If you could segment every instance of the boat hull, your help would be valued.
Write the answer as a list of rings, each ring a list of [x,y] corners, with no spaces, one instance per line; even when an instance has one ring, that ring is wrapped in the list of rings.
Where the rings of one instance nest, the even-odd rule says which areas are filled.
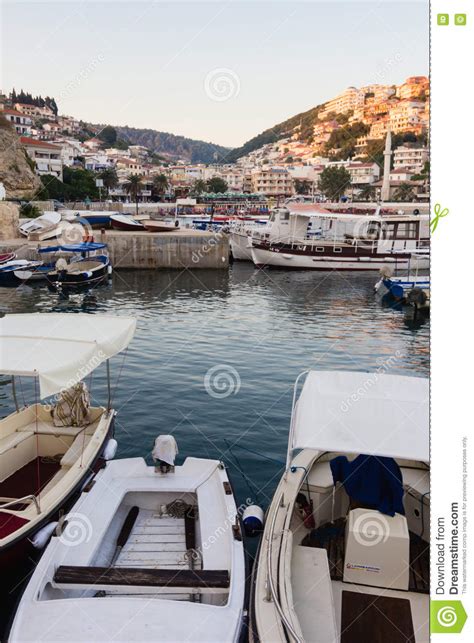
[[[94,257],[94,260],[101,261],[101,265],[89,271],[87,270],[74,274],[70,274],[65,271],[59,272],[55,271],[48,273],[47,277],[50,287],[57,291],[60,290],[64,292],[84,289],[98,285],[107,279],[109,275],[110,262],[108,257],[104,256],[100,257]],[[80,260],[76,263],[80,265]],[[89,261],[87,259],[83,261]]]
[[[123,231],[144,231],[145,229],[141,223],[130,217],[127,217],[123,215],[119,215],[117,216],[111,216],[110,221],[112,229]]]
[[[0,640],[3,640],[2,631],[10,624],[1,618],[6,619],[9,613],[12,619],[14,609],[31,574],[44,550],[36,549],[32,544],[32,539],[39,531],[49,523],[57,520],[72,507],[81,494],[84,487],[106,463],[103,456],[107,442],[114,434],[114,418],[112,414],[109,429],[104,438],[96,456],[81,478],[65,497],[56,505],[38,522],[30,530],[0,549],[0,568],[2,572],[0,580],[0,600],[4,608],[0,617]]]
[[[248,261],[252,261],[252,254],[250,244],[250,239],[248,235],[241,234],[234,232],[230,232],[230,245],[232,253],[234,260]]]
[[[422,268],[425,261],[429,266],[429,259],[424,257],[418,261],[412,259],[410,254],[395,253],[379,254],[359,253],[329,252],[325,251],[320,253],[308,251],[300,251],[289,248],[282,248],[275,246],[263,246],[254,244],[251,249],[252,259],[255,265],[259,267],[273,267],[289,269],[329,271],[330,270],[347,271],[377,271],[386,266],[392,266],[396,270],[406,270],[410,267],[415,268]]]

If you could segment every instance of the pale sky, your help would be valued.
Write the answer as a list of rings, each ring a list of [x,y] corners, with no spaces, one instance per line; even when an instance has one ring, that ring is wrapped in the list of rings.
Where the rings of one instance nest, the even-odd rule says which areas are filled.
[[[150,128],[235,147],[276,123],[334,97],[348,86],[401,83],[409,75],[428,75],[428,2],[424,0],[399,1],[337,1],[235,0],[203,2],[162,2],[158,0],[24,2],[20,0],[1,0],[2,56],[0,86],[5,93],[14,88],[56,97],[60,112],[89,121]]]

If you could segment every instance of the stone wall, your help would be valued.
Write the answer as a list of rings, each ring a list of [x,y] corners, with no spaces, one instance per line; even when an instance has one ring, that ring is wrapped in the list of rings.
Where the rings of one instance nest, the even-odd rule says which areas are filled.
[[[142,232],[136,233],[108,231],[102,235],[95,235],[96,242],[102,240],[108,244],[109,252],[114,269],[127,268],[133,268],[142,269],[146,268],[199,269],[226,269],[229,264],[229,243],[228,236],[224,235],[195,231],[182,231],[166,233],[154,233]]]
[[[20,237],[18,230],[19,214],[19,208],[18,204],[4,201],[0,201],[0,240],[11,240]]]

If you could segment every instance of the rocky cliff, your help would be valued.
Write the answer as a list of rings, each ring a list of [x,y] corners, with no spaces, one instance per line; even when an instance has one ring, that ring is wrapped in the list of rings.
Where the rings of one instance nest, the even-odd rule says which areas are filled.
[[[15,131],[5,119],[0,115],[0,181],[4,184],[7,198],[32,198],[41,186],[41,182],[30,166],[27,159],[25,150],[21,144]]]

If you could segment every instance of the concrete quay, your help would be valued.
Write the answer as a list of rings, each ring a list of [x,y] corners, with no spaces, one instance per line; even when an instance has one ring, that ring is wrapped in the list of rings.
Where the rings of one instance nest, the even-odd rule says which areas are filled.
[[[229,240],[226,234],[183,229],[170,232],[155,233],[145,232],[125,232],[112,230],[102,231],[94,231],[94,241],[106,243],[113,267],[118,270],[123,269],[226,269],[229,264]],[[33,258],[36,248],[70,242],[71,241],[54,239],[38,243],[21,238],[0,241],[0,254],[8,252],[16,252],[20,258]]]

